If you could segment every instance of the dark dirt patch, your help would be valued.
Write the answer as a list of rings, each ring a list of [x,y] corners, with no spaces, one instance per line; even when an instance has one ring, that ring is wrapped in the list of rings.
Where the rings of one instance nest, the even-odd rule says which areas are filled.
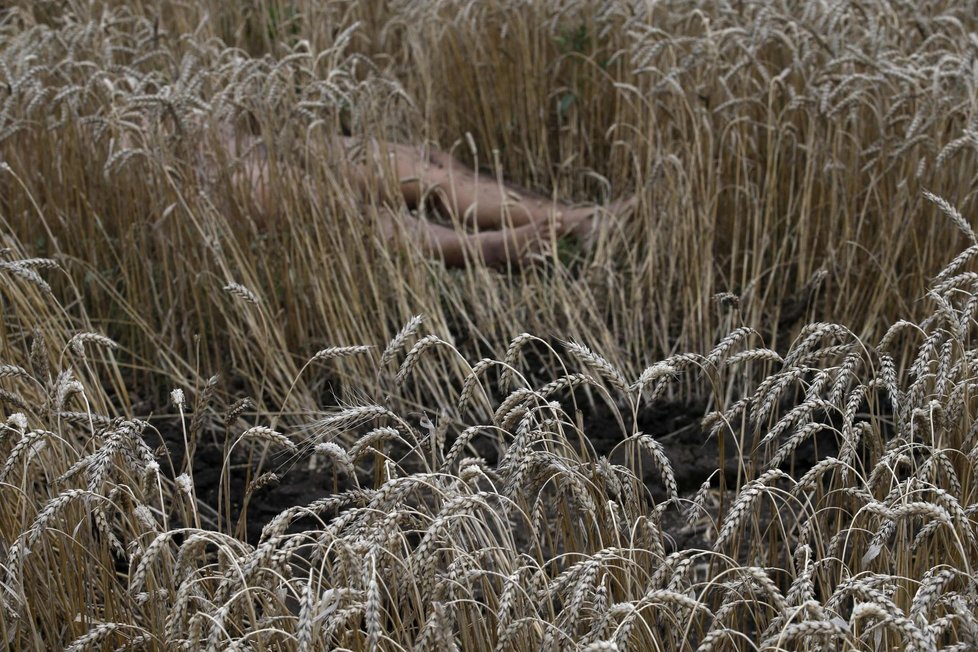
[[[726,504],[734,498],[729,490],[738,485],[738,468],[742,466],[738,443],[729,434],[724,444],[724,460],[720,460],[720,444],[702,429],[701,420],[708,406],[703,402],[662,402],[646,406],[637,416],[636,430],[653,436],[661,445],[671,464],[681,499],[691,498],[708,480],[712,489],[707,509],[719,509],[721,485],[727,489]],[[260,449],[239,445],[233,452],[226,472],[229,478],[232,521],[237,523],[249,485],[262,473],[275,472],[279,479],[253,491],[247,507],[247,538],[252,543],[258,542],[262,527],[283,510],[298,505],[304,505],[333,494],[335,478],[327,464],[312,465],[308,458],[293,460],[273,446],[259,469]],[[606,405],[584,407],[579,419],[597,455],[607,455],[614,451],[612,462],[623,463],[629,444],[621,445],[623,431],[619,416]],[[212,507],[218,507],[223,462],[228,442],[215,438],[198,440],[194,454],[194,479],[199,499]],[[670,506],[663,515],[664,530],[672,536],[672,549],[705,548],[710,547],[712,522],[708,518],[690,527],[677,509]],[[802,443],[796,452],[790,470],[796,478],[820,459],[835,452],[835,443],[824,439]],[[178,419],[155,421],[163,439],[149,444],[166,443],[174,469],[180,472],[183,456],[183,433]],[[663,481],[646,453],[641,464],[643,479],[653,499],[658,502],[666,499]],[[493,446],[475,446],[490,465],[495,463],[499,451]],[[622,415],[627,433],[632,431],[631,415]],[[336,487],[341,491],[351,487],[341,479]],[[723,486],[717,471],[724,468]],[[300,527],[310,527],[312,523],[296,523]],[[370,486],[369,478],[365,476],[360,479]]]

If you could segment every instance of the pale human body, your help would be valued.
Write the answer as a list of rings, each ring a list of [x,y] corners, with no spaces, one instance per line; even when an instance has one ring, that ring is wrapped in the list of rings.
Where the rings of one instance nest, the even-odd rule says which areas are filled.
[[[395,219],[426,255],[440,258],[449,266],[464,266],[475,252],[488,264],[522,263],[530,253],[542,250],[551,239],[568,235],[585,235],[593,229],[600,209],[594,206],[575,207],[477,173],[449,154],[439,150],[373,140],[359,158],[364,162],[345,161],[352,184],[366,197],[377,192],[379,178],[392,174],[404,202],[410,210],[427,203],[448,221],[464,230],[420,219],[402,212],[385,214],[381,219],[382,234],[389,239],[395,231]],[[270,162],[260,139],[221,128],[221,139],[228,156],[227,163],[236,167],[232,177],[237,185],[250,188],[256,207],[266,217],[275,214],[278,208],[270,190]],[[343,152],[352,152],[363,143],[348,137],[333,137],[331,145]],[[621,202],[608,207],[607,212],[619,212],[631,202]]]

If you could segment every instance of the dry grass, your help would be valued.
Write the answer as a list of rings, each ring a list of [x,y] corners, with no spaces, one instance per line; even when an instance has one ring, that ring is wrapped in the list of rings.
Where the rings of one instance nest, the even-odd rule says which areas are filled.
[[[881,325],[922,316],[916,299],[962,237],[924,195],[933,191],[967,215],[974,207],[973,17],[954,3],[899,5],[879,14],[841,3],[778,9],[767,3],[658,3],[650,11],[624,3],[377,3],[250,0],[242,3],[105,2],[16,4],[3,20],[2,80],[7,89],[0,118],[0,154],[19,179],[4,193],[3,218],[10,232],[85,280],[86,307],[142,367],[192,385],[227,367],[227,355],[260,405],[277,410],[295,374],[296,361],[325,346],[352,343],[379,346],[414,314],[425,314],[435,334],[453,336],[468,357],[501,356],[501,347],[521,331],[587,343],[631,373],[675,350],[703,351],[737,325],[756,327],[774,350],[784,350],[808,315],[847,324],[861,336],[879,337]],[[476,165],[548,194],[579,202],[638,193],[638,214],[610,224],[589,248],[563,246],[558,257],[515,277],[479,267],[455,273],[379,241],[376,220],[380,205],[365,205],[342,172],[345,162],[319,147],[325,134],[342,130],[407,142],[434,142]],[[208,189],[186,160],[202,115],[250,127],[263,134],[276,161],[311,154],[306,171],[274,165],[271,193],[285,217],[270,226],[255,221],[253,204],[227,173]],[[230,316],[225,287],[246,288],[252,309]],[[365,361],[350,360],[342,368],[358,379],[370,369]],[[448,397],[441,384],[421,378],[425,395]],[[312,408],[315,398],[300,390],[291,408]],[[456,361],[444,360],[444,373],[463,374]]]
[[[248,543],[221,504],[207,513],[195,496],[193,459],[174,483],[164,469],[175,466],[164,450],[149,450],[146,420],[103,417],[88,406],[106,397],[89,373],[114,368],[111,360],[93,362],[67,343],[59,363],[34,346],[31,368],[6,364],[2,377],[28,409],[10,414],[3,428],[0,525],[5,536],[2,633],[11,647],[131,648],[248,649],[795,649],[966,648],[975,643],[978,591],[973,566],[978,557],[978,445],[971,394],[975,388],[974,290],[933,292],[934,313],[903,332],[922,343],[913,364],[888,371],[880,361],[899,336],[888,332],[881,347],[861,342],[831,323],[812,324],[779,364],[752,354],[743,333],[735,333],[697,363],[678,370],[675,357],[658,365],[670,370],[657,381],[683,386],[683,375],[744,377],[743,365],[764,365],[770,374],[746,397],[707,416],[721,437],[728,430],[743,451],[736,498],[720,513],[705,505],[704,496],[721,488],[711,479],[695,497],[678,497],[671,465],[654,436],[627,429],[618,448],[632,451],[623,465],[592,450],[572,411],[576,388],[587,387],[620,412],[638,414],[654,391],[580,345],[574,349],[581,368],[565,359],[569,374],[544,385],[527,384],[521,364],[514,367],[515,387],[499,397],[481,379],[491,360],[475,366],[462,392],[481,385],[485,401],[462,421],[434,422],[375,403],[340,407],[284,434],[263,425],[243,427],[229,414],[234,446],[264,441],[292,461],[323,456],[348,489],[284,511],[266,525],[258,542]],[[817,426],[831,430],[840,452],[802,474],[792,472],[792,449]],[[706,519],[707,549],[668,550],[682,520],[664,518],[673,512]],[[392,359],[419,369],[435,352],[430,335],[401,334]],[[6,293],[41,305],[55,300],[26,280],[9,282]],[[643,459],[654,466],[668,497],[657,505],[640,479]],[[250,495],[278,476],[267,472],[253,480],[243,499],[246,513]],[[497,462],[462,456],[466,450],[498,451]],[[69,341],[87,340],[112,350],[105,338],[74,335]],[[182,390],[172,396],[181,415],[186,398]]]
[[[975,235],[975,18],[957,3],[689,3],[439,2],[98,0],[94,2],[14,2],[0,20],[0,495],[0,639],[11,649],[825,649],[968,649],[978,644],[978,463]],[[637,213],[518,272],[475,265],[455,272],[379,236],[383,202],[364,202],[323,136],[341,130],[405,142],[434,142],[483,169],[557,197],[589,202],[637,192]],[[639,432],[637,415],[658,399],[697,396],[711,407],[703,426],[738,464],[684,497],[657,434]],[[217,180],[198,177],[192,152],[209,118],[253,129],[268,143],[280,220],[264,222],[220,150]],[[295,463],[318,466],[330,496],[279,513],[255,542],[245,536],[251,498]],[[623,443],[606,455],[595,450],[579,411],[597,405],[613,414]],[[198,496],[195,450],[209,444],[224,450],[216,501]],[[835,444],[812,468],[796,468],[796,451],[815,437]],[[685,521],[705,524],[703,548],[673,549]],[[667,500],[654,501],[643,467],[653,468]],[[188,452],[154,449],[158,428]],[[395,197],[394,179],[380,173],[375,183]],[[239,490],[230,478],[243,465],[247,480]]]

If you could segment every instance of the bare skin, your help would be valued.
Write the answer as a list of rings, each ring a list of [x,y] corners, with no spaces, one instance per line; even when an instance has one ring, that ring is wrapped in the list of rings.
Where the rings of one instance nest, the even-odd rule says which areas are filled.
[[[510,226],[521,227],[560,216],[563,225],[559,235],[580,234],[594,217],[595,207],[573,207],[511,184],[501,184],[495,179],[476,173],[448,153],[436,150],[430,151],[426,159],[416,147],[398,144],[384,143],[378,145],[378,149],[386,148],[401,185],[401,191],[407,204],[414,208],[427,196],[433,194],[443,212],[461,218],[466,227],[474,225],[481,229],[498,229]]]
[[[600,210],[594,206],[575,207],[477,173],[446,152],[431,150],[424,152],[414,146],[374,141],[367,157],[368,163],[349,166],[354,182],[366,196],[375,191],[378,174],[395,174],[403,200],[409,208],[418,208],[427,200],[445,219],[475,232],[466,232],[403,214],[384,214],[381,225],[384,237],[390,238],[399,224],[409,238],[415,241],[426,255],[441,258],[447,266],[459,267],[467,265],[474,251],[488,265],[519,264],[543,250],[554,238],[570,235],[586,235],[596,227]],[[269,191],[269,160],[259,139],[224,133],[228,154],[240,160],[241,166],[234,175],[235,185],[250,187],[259,210],[268,215],[275,210]],[[348,152],[356,146],[351,138],[337,138],[334,144]],[[609,205],[607,212],[616,213],[629,209],[632,200]]]

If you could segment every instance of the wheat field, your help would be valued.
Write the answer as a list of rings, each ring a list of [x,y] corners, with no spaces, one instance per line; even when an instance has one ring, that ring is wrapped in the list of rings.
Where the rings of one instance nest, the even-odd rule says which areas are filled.
[[[12,650],[965,650],[978,648],[978,307],[978,15],[971,4],[939,0],[660,0],[431,0],[10,0],[0,12],[0,642]],[[562,239],[524,265],[448,267],[422,254],[406,229],[384,227],[403,210],[395,177],[378,173],[370,200],[350,180],[348,155],[322,147],[331,134],[437,146],[487,175],[575,205],[636,198],[629,214],[604,217],[590,237]],[[264,142],[277,219],[265,219],[228,156],[205,179],[197,168],[207,120],[246,127]]]

